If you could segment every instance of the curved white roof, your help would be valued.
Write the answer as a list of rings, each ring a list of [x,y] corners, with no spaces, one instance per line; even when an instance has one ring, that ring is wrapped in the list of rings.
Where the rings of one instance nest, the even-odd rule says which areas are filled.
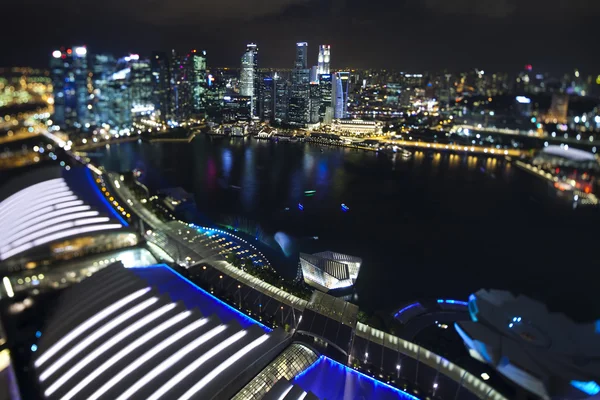
[[[215,314],[210,316],[202,315],[198,308],[188,309],[183,302],[174,302],[168,294],[149,286],[147,281],[119,265],[108,267],[70,289],[62,297],[54,317],[44,329],[38,347],[38,356],[33,363],[41,391],[45,398],[66,400],[75,399],[133,399],[212,398],[230,390],[238,389],[246,383],[240,376],[246,376],[246,370],[285,338],[283,331],[266,332],[257,325],[245,329],[235,320],[224,322]],[[123,285],[114,285],[115,280],[122,281]],[[198,292],[198,296],[208,296]]]
[[[582,150],[574,148],[557,146],[555,145],[549,145],[542,150],[543,153],[549,154],[569,159],[575,161],[595,161],[595,154]]]
[[[1,261],[35,247],[57,240],[89,232],[119,229],[122,225],[87,204],[72,191],[63,178],[57,178],[44,181],[30,186],[15,193],[0,203],[0,261]]]

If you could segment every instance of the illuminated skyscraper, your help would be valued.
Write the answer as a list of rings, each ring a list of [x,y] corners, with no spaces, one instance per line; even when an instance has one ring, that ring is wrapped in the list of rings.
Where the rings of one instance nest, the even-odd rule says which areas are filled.
[[[276,121],[280,123],[287,122],[288,118],[288,107],[289,105],[288,100],[289,98],[288,93],[289,89],[287,80],[275,74],[274,79],[274,89],[275,93],[274,102],[274,116]]]
[[[331,123],[331,117],[328,122],[325,118],[328,108],[332,114],[332,74],[320,74],[319,84],[321,105],[320,104],[319,113],[320,121],[326,123]]]
[[[151,58],[152,86],[154,93],[153,99],[154,107],[161,121],[166,122],[170,114],[171,95],[170,86],[171,77],[170,70],[170,62],[167,53],[163,52],[154,52]]]
[[[310,97],[309,114],[309,122],[312,124],[318,123],[320,119],[321,95],[320,90],[320,86],[318,82],[311,82],[309,88]]]
[[[307,69],[308,62],[307,59],[307,42],[298,42],[296,45],[296,56],[294,68],[297,69]]]
[[[109,105],[109,84],[116,67],[116,59],[111,55],[94,54],[90,59],[91,69],[93,76],[93,87],[94,87],[92,103],[93,103],[94,117],[95,122],[97,125],[108,121]]]
[[[193,108],[195,113],[203,112],[206,108],[207,102],[207,90],[208,86],[207,67],[207,62],[206,51],[202,51],[192,50],[190,56],[189,65],[191,76],[191,81],[193,100]]]
[[[310,121],[309,105],[310,101],[310,90],[309,86],[310,80],[310,69],[307,68],[307,42],[300,42],[296,44],[296,55],[294,67],[292,71],[292,82],[290,90],[288,113],[288,120],[290,124],[302,126],[306,124]]]
[[[350,72],[337,72],[334,74],[333,91],[332,95],[333,97],[334,118],[338,119],[347,118],[347,108],[349,88],[350,76]]]
[[[257,103],[258,97],[258,86],[259,81],[258,72],[258,50],[257,45],[252,43],[253,44],[248,44],[246,50],[242,56],[241,60],[240,81],[240,94],[251,98],[251,115],[257,115],[258,113]]]
[[[319,75],[326,74],[330,74],[330,45],[319,45],[318,64],[318,68],[317,72]]]
[[[258,114],[261,120],[268,121],[274,119],[275,105],[275,82],[273,78],[269,76],[266,76],[261,79],[261,83],[259,93],[259,109]]]
[[[85,124],[92,122],[90,109],[93,107],[88,100],[93,91],[91,78],[88,74],[87,50],[85,46],[78,46],[71,48],[63,48],[53,51],[50,60],[50,65],[54,96],[54,114],[53,119],[55,123],[63,128],[78,128],[85,127]]]
[[[168,99],[170,104],[166,120],[178,123],[185,121],[194,115],[198,114],[203,109],[205,97],[205,89],[207,84],[206,71],[206,61],[205,52],[199,53],[193,50],[186,54],[182,55],[178,54],[173,50],[169,58],[169,92]]]

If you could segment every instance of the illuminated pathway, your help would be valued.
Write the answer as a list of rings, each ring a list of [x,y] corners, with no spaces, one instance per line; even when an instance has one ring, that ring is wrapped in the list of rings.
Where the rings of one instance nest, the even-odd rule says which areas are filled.
[[[485,154],[495,156],[513,156],[518,157],[523,154],[523,150],[511,149],[498,149],[493,147],[489,147],[473,145],[468,146],[455,144],[446,144],[420,141],[402,140],[386,140],[385,144],[392,144],[404,147],[410,148],[427,149],[431,150],[457,152],[468,154]]]

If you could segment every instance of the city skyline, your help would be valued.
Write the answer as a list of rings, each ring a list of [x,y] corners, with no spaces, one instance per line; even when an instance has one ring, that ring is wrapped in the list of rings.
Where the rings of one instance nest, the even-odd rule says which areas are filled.
[[[536,15],[533,11],[540,5],[538,0],[511,4],[505,1],[486,9],[483,4],[465,13],[468,1],[455,2],[455,7],[441,6],[432,0],[416,5],[405,2],[394,3],[383,1],[365,6],[352,1],[317,4],[311,1],[258,8],[238,7],[239,12],[226,13],[205,4],[182,6],[185,2],[181,0],[168,9],[163,19],[156,16],[161,7],[136,14],[132,10],[141,11],[134,1],[116,5],[109,2],[102,11],[91,5],[72,6],[66,1],[48,6],[23,2],[6,6],[7,15],[24,15],[34,6],[39,12],[28,17],[27,29],[23,28],[21,18],[9,18],[5,30],[18,33],[17,39],[7,44],[0,65],[46,65],[41,54],[53,51],[53,43],[84,43],[100,52],[150,54],[153,50],[173,48],[205,48],[212,59],[214,66],[239,66],[239,52],[234,50],[252,41],[261,46],[261,65],[290,68],[288,42],[305,41],[316,44],[329,43],[335,50],[335,62],[332,67],[351,66],[357,68],[391,68],[405,70],[462,69],[475,66],[509,71],[530,63],[540,71],[558,72],[578,68],[587,73],[593,73],[597,57],[592,50],[594,43],[591,25],[584,23],[600,13],[600,6],[579,1],[563,9],[558,2],[544,2]],[[218,27],[231,24],[245,28],[224,31]],[[309,64],[315,64],[316,52],[309,52]],[[90,24],[86,22],[91,15],[103,24]],[[202,5],[202,15],[195,13]],[[561,29],[553,28],[559,20]],[[375,15],[382,8],[387,12]],[[242,12],[248,13],[247,17],[241,17]],[[24,43],[35,43],[32,48]]]

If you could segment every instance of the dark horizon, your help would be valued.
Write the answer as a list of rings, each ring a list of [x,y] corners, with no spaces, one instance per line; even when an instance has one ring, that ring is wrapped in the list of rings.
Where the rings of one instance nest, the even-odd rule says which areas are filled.
[[[135,52],[147,57],[153,50],[167,50],[173,48],[184,51],[195,48],[207,50],[209,67],[237,67],[246,43],[255,42],[260,47],[260,68],[289,68],[293,66],[294,42],[308,41],[310,65],[315,63],[319,44],[330,44],[332,48],[332,68],[352,67],[403,70],[411,72],[451,70],[460,71],[476,68],[498,72],[518,72],[527,64],[532,64],[535,71],[557,74],[578,69],[585,75],[598,73],[599,56],[595,50],[594,19],[600,16],[600,3],[586,0],[572,0],[567,8],[558,0],[493,1],[453,0],[427,0],[419,3],[408,0],[375,0],[366,4],[357,0],[264,0],[259,8],[241,0],[225,0],[218,4],[190,0],[154,1],[150,7],[143,0],[104,1],[102,5],[80,4],[73,0],[61,0],[48,4],[35,0],[25,0],[4,5],[5,24],[4,31],[10,33],[12,40],[5,41],[0,66],[18,66],[47,67],[51,51],[59,47],[86,44],[91,53],[113,53],[116,57]]]

